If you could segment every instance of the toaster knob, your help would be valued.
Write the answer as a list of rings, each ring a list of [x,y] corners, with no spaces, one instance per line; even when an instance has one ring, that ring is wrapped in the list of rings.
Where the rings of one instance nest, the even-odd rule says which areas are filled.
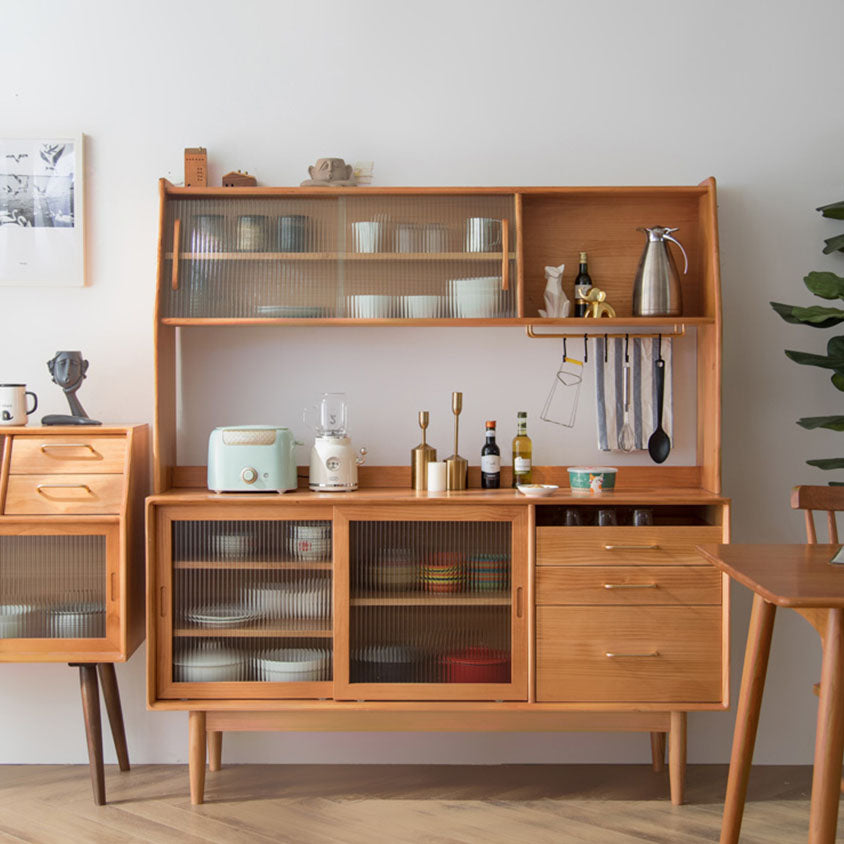
[[[241,472],[240,476],[243,482],[250,484],[254,483],[258,479],[258,474],[255,469],[250,467],[245,467]]]

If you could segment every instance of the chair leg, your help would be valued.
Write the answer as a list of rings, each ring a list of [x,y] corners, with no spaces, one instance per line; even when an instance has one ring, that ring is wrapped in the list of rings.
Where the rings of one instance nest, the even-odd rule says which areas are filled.
[[[684,711],[671,711],[670,716],[669,753],[669,776],[671,801],[673,805],[682,805],[685,800],[685,787],[686,769],[687,715]]]
[[[207,731],[208,755],[208,763],[209,771],[216,772],[221,770],[222,738],[224,734],[220,731]]]
[[[651,742],[652,764],[654,772],[658,773],[664,771],[666,743],[666,733],[662,732],[650,732]]]
[[[104,805],[106,801],[103,760],[101,720],[96,664],[78,664],[80,675],[80,683],[89,759],[89,764],[92,782],[94,801],[96,805]]]
[[[206,713],[202,711],[189,711],[189,772],[191,803],[195,805],[203,804],[204,800],[205,772],[206,762]]]
[[[103,696],[105,703],[120,771],[130,771],[129,755],[126,740],[122,710],[115,670],[113,663],[99,663],[97,667]]]

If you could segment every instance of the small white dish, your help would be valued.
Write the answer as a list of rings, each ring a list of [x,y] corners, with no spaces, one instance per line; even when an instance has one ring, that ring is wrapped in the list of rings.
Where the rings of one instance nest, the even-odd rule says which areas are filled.
[[[559,489],[559,485],[547,484],[519,484],[517,487],[518,491],[529,497],[546,497],[551,495]]]

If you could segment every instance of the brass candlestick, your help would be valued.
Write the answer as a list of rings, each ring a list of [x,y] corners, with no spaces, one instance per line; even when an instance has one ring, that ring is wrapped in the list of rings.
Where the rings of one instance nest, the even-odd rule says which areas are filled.
[[[426,443],[426,432],[429,422],[429,411],[420,411],[418,418],[419,424],[422,430],[422,442],[418,446],[411,450],[411,487],[417,491],[425,491],[427,487],[427,464],[436,460],[436,449]]]
[[[462,392],[452,392],[452,409],[454,416],[454,454],[446,460],[447,472],[447,487],[448,491],[457,490],[463,490],[467,489],[468,473],[468,460],[458,455],[458,432],[459,416],[462,410]]]

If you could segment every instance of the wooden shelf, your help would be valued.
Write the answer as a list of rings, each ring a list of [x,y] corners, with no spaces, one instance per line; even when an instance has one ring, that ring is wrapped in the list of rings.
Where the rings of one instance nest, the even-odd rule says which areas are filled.
[[[497,594],[465,593],[443,593],[437,594],[421,592],[412,592],[398,593],[388,596],[363,594],[351,598],[350,602],[351,606],[509,606],[511,602],[509,591]]]
[[[453,318],[410,319],[398,318],[376,319],[364,319],[341,317],[261,317],[256,315],[248,317],[163,317],[160,321],[162,325],[182,326],[269,325],[307,325],[322,326],[341,325],[445,327],[449,326],[470,327],[504,326],[517,327],[563,327],[575,334],[589,333],[595,336],[617,332],[622,328],[627,328],[631,334],[638,332],[649,332],[656,328],[687,327],[714,324],[714,318],[705,316],[683,317],[620,317],[597,320],[576,318],[556,319],[545,319],[537,317]]]
[[[331,638],[333,634],[333,629],[325,624],[331,624],[323,619],[318,619],[312,622],[298,621],[295,627],[276,627],[272,628],[262,627],[176,628],[173,632],[174,637],[197,638],[226,637],[237,638]]]
[[[308,262],[321,261],[337,262],[348,261],[453,261],[468,262],[482,260],[502,260],[503,252],[405,253],[383,252],[370,253],[344,252],[221,252],[191,253],[179,253],[179,260],[220,261],[304,261]],[[171,251],[164,256],[171,261],[174,256]],[[517,255],[511,251],[508,258],[515,260]]]
[[[241,570],[245,569],[266,570],[304,570],[308,571],[317,570],[332,570],[333,564],[329,561],[310,562],[300,561],[211,561],[199,560],[197,561],[182,561],[174,562],[173,568],[177,570]]]

